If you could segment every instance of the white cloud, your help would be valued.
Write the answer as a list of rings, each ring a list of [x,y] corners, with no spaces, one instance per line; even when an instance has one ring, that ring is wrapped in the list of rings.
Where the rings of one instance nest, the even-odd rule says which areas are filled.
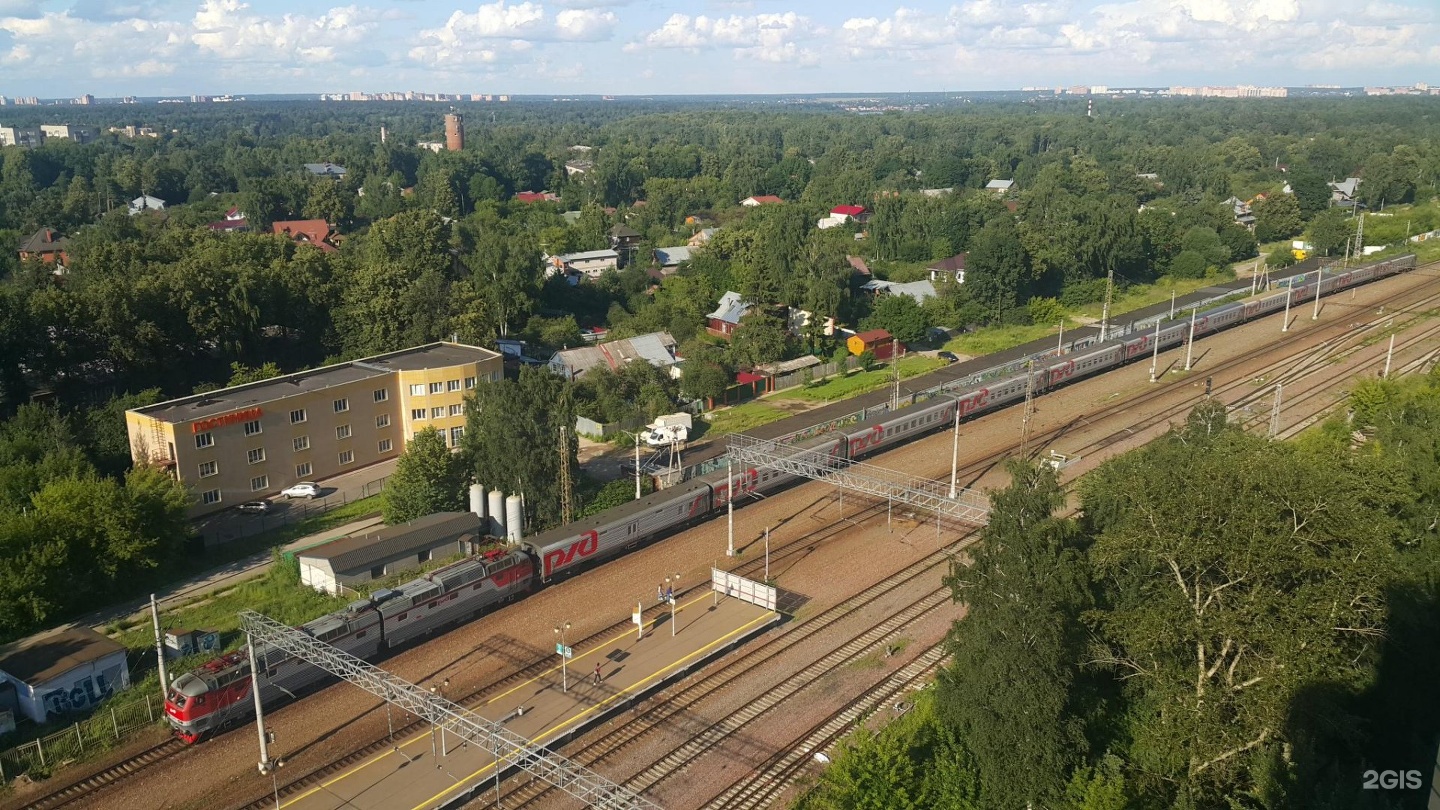
[[[815,64],[818,60],[816,53],[798,43],[827,35],[827,31],[809,18],[792,12],[750,15],[733,15],[726,17],[691,16],[684,14],[672,14],[661,27],[648,33],[638,42],[627,45],[626,50],[634,52],[649,49],[677,48],[695,50],[719,47],[732,47],[737,59],[806,64]]]
[[[376,27],[374,12],[351,6],[333,8],[316,17],[287,13],[278,18],[267,18],[248,12],[249,5],[238,0],[204,0],[192,19],[194,31],[189,38],[201,51],[227,61],[316,63],[335,61],[342,50],[336,46],[354,46],[363,43]]]
[[[841,28],[841,39],[853,48],[864,49],[915,49],[952,41],[958,36],[958,30],[952,19],[911,9],[899,7],[890,18],[852,18],[844,22]]]
[[[475,63],[486,64],[501,61],[506,54],[525,50],[540,42],[595,42],[610,38],[619,20],[615,13],[596,8],[563,10],[551,17],[542,5],[530,2],[509,5],[503,0],[481,6],[472,14],[455,10],[442,27],[423,30],[419,33],[418,42],[408,53],[412,59],[431,66],[458,66]]]

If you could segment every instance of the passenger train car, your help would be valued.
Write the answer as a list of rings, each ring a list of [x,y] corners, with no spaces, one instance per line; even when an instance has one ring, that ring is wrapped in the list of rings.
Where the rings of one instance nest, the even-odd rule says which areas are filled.
[[[620,555],[626,550],[712,516],[736,497],[771,492],[794,480],[792,474],[769,468],[714,472],[585,519],[528,538],[509,551],[491,552],[446,566],[392,590],[383,590],[300,628],[313,636],[368,660],[586,567]],[[1343,289],[1414,268],[1416,258],[1412,255],[1337,274],[1307,273],[1280,280],[1285,292],[1217,306],[1186,318],[1162,322],[1158,328],[1090,345],[1036,368],[969,388],[962,388],[795,445],[795,452],[830,458],[837,465],[914,439],[954,422],[957,407],[962,418],[990,411],[1023,399],[1029,386],[1039,394],[1075,380],[1104,372],[1155,350],[1182,345],[1192,332],[1197,337]],[[192,743],[253,713],[248,661],[243,651],[219,658],[173,681],[166,702],[167,717],[179,737]],[[261,700],[267,702],[293,694],[325,677],[325,672],[263,645],[256,650],[263,677]]]

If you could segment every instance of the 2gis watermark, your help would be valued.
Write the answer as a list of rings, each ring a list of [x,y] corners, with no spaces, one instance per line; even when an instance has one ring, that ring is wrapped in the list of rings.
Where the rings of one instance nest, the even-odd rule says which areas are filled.
[[[1422,788],[1423,782],[1421,771],[1417,770],[1406,770],[1402,771],[1390,770],[1372,770],[1363,771],[1363,788],[1367,790],[1394,790],[1398,789],[1409,790],[1417,790]]]

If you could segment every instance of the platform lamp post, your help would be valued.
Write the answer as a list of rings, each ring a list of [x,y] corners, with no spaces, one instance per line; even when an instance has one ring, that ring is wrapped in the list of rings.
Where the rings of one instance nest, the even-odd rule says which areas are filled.
[[[672,577],[668,576],[664,579],[667,587],[667,598],[670,603],[671,609],[671,613],[672,639],[676,634],[676,597],[673,588],[678,587],[680,579],[679,572]],[[673,580],[673,587],[671,584]]]
[[[567,653],[569,648],[566,644],[566,631],[571,628],[571,623],[567,621],[561,625],[557,625],[554,629],[554,633],[560,640],[557,652],[561,655],[562,661],[562,692],[568,692],[568,671],[567,667],[568,657]]]

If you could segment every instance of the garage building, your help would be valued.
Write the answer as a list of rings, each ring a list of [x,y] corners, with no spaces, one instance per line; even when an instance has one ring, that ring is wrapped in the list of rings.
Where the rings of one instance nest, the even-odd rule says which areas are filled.
[[[341,588],[372,581],[454,555],[475,553],[485,535],[480,517],[471,512],[440,512],[409,522],[339,539],[310,548],[297,555],[302,583],[330,595],[340,595]]]

